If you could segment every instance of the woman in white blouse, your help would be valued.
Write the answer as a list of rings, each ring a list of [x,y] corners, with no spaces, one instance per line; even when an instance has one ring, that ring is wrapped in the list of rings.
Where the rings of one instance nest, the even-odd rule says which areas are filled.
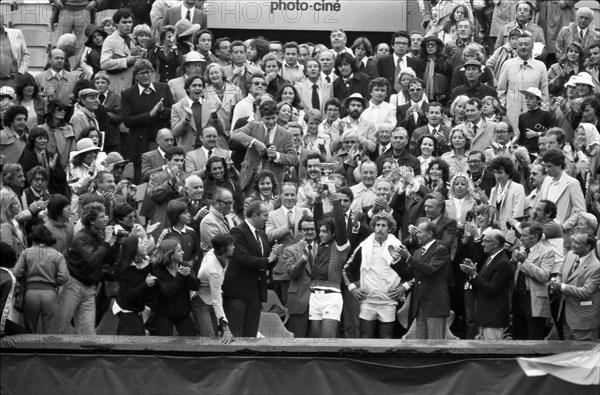
[[[420,167],[422,175],[426,174],[428,169],[431,162],[435,157],[439,156],[439,144],[437,140],[433,135],[428,134],[421,137],[417,142],[415,149],[415,154],[420,162]]]
[[[448,164],[450,171],[450,178],[454,177],[456,174],[465,172],[468,170],[468,166],[467,162],[471,145],[470,137],[467,133],[466,129],[456,128],[451,131],[449,138],[450,140],[451,151],[443,154],[441,158]]]
[[[223,306],[222,291],[221,289],[228,263],[234,252],[234,238],[229,234],[221,234],[213,237],[211,241],[213,248],[205,256],[202,262],[198,275],[200,282],[199,292],[198,306],[193,302],[193,310],[202,337],[216,337],[218,329],[217,326],[221,326],[223,333],[221,344],[228,344],[235,340],[229,328],[227,319],[224,312]]]
[[[446,214],[457,221],[459,227],[463,227],[468,213],[473,211],[477,203],[472,194],[474,188],[469,176],[467,173],[458,173],[450,180],[449,199],[446,200]]]

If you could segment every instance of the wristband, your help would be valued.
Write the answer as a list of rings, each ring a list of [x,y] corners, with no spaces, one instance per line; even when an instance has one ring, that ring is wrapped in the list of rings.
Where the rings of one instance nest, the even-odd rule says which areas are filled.
[[[407,291],[412,288],[411,287],[411,286],[410,282],[406,282],[402,284],[402,288],[403,286]]]
[[[565,292],[564,291],[566,287],[566,284],[565,283],[561,283],[560,290],[561,288],[561,292]]]

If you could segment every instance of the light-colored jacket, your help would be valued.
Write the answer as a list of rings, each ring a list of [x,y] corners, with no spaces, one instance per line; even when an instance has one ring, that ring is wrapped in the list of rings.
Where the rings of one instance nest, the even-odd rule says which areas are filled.
[[[540,242],[532,247],[525,261],[519,265],[518,269],[514,272],[514,285],[516,283],[519,271],[523,271],[526,275],[526,282],[527,288],[530,292],[532,317],[538,317],[551,318],[547,286],[555,261],[555,252],[550,248]]]

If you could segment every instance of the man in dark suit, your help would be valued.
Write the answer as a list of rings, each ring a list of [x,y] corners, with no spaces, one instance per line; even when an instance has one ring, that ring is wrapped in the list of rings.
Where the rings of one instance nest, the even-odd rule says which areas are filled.
[[[209,212],[209,208],[207,202],[203,199],[204,189],[204,185],[200,176],[195,175],[186,176],[184,183],[184,190],[185,196],[177,199],[177,200],[185,203],[187,207],[187,210],[191,218],[191,222],[187,225],[195,231],[196,235],[200,235],[200,225],[203,219]],[[200,242],[198,239],[198,247],[200,247]]]
[[[393,34],[391,42],[393,54],[387,57],[380,59],[377,63],[377,68],[376,77],[383,77],[387,79],[392,87],[394,87],[394,92],[400,92],[401,88],[398,79],[400,71],[408,67],[412,68],[416,72],[420,72],[419,60],[406,56],[409,51],[410,45],[410,37],[408,33],[403,31],[399,31]]]
[[[469,259],[465,259],[460,266],[461,270],[469,276],[470,280],[465,285],[466,289],[473,289],[475,294],[475,323],[479,328],[479,334],[475,339],[484,340],[502,340],[504,329],[508,326],[510,313],[509,298],[513,269],[508,257],[504,251],[505,238],[500,230],[488,228],[484,232],[482,242],[484,251],[488,256],[478,273],[476,264]]]
[[[196,8],[196,3],[204,3],[193,0],[182,0],[181,5],[179,6],[173,7],[166,9],[162,22],[162,26],[170,25],[174,26],[179,21],[185,18],[194,24],[200,24],[200,30],[203,30],[207,28],[207,16],[201,8]]]
[[[173,104],[173,98],[167,84],[152,81],[153,68],[151,63],[145,59],[138,59],[134,66],[133,74],[136,84],[122,92],[122,103],[123,123],[130,129],[124,147],[125,156],[134,164],[134,182],[139,183],[141,179],[141,154],[157,147],[155,141],[158,129],[170,127],[171,108]]]
[[[405,128],[401,127],[397,127],[392,131],[391,138],[391,149],[389,149],[382,155],[378,157],[376,161],[378,171],[378,175],[382,173],[383,163],[386,158],[393,157],[399,166],[406,166],[412,168],[415,175],[420,175],[420,161],[415,156],[411,155],[408,149],[408,145],[410,136]]]
[[[443,108],[441,104],[436,102],[429,103],[427,118],[428,124],[420,127],[414,130],[410,142],[410,151],[412,154],[416,154],[419,141],[423,136],[428,135],[433,136],[438,143],[438,154],[441,155],[441,154],[449,151],[449,137],[451,129],[442,123]]]
[[[241,170],[240,186],[247,194],[253,186],[256,173],[260,170],[269,170],[274,174],[277,184],[281,186],[286,166],[299,166],[298,158],[291,133],[282,127],[277,125],[277,104],[273,101],[268,101],[260,104],[259,110],[262,122],[252,122],[241,128],[233,131],[231,139],[242,144],[248,148]]]
[[[447,282],[450,265],[449,253],[446,247],[436,239],[437,230],[435,224],[428,222],[419,224],[416,237],[420,248],[412,256],[404,246],[396,247],[391,254],[393,259],[392,268],[404,280],[414,278],[415,281],[409,308],[409,323],[416,319],[416,339],[444,339],[446,331],[446,321],[450,313],[450,300]]]
[[[222,288],[224,296],[223,305],[232,332],[235,337],[256,337],[259,325],[262,303],[267,300],[267,280],[268,270],[272,269],[282,252],[282,245],[276,245],[271,249],[264,229],[268,216],[268,206],[263,201],[253,201],[249,206],[246,213],[246,220],[232,229],[231,234],[235,239],[235,252],[226,272]]]
[[[397,107],[396,115],[397,121],[397,126],[403,126],[408,132],[410,140],[415,129],[427,125],[428,121],[426,114],[428,113],[429,105],[425,100],[424,95],[425,83],[422,79],[414,78],[409,84],[409,88],[410,102]]]

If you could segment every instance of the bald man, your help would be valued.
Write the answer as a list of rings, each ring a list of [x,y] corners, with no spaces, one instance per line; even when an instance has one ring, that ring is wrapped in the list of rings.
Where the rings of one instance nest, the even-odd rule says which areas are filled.
[[[590,8],[586,7],[581,7],[577,12],[575,22],[571,22],[568,26],[563,27],[559,33],[556,43],[556,56],[558,61],[562,60],[566,57],[569,46],[573,43],[578,43],[584,48],[584,52],[587,54],[590,46],[593,42],[600,39],[600,33],[597,32],[593,24],[594,14]]]
[[[65,105],[70,105],[70,96],[73,92],[75,85],[79,78],[78,74],[71,72],[65,70],[65,63],[66,59],[64,51],[57,49],[51,51],[49,60],[50,68],[36,75],[35,79],[40,88],[42,95],[46,97],[47,102],[54,99],[58,99]]]

